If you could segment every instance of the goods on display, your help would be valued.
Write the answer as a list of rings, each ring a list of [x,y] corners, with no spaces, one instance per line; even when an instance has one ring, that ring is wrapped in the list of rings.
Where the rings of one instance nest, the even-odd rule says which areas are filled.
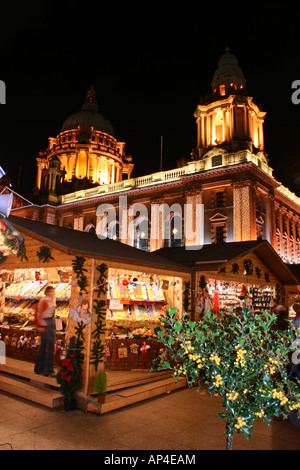
[[[180,278],[168,276],[149,275],[139,272],[109,269],[107,288],[107,326],[105,360],[107,369],[114,370],[146,369],[151,367],[154,360],[160,352],[161,344],[151,340],[155,335],[154,328],[160,324],[160,319],[170,307],[176,308],[178,317],[182,316],[182,282]]]
[[[111,322],[111,326],[124,326],[137,327],[142,326],[140,322],[157,323],[160,321],[160,317],[165,314],[166,310],[171,307],[176,307],[178,311],[178,315],[182,315],[181,300],[181,293],[182,289],[181,280],[177,278],[162,276],[148,276],[142,273],[129,272],[127,271],[110,269],[107,290],[107,320]]]
[[[271,307],[271,303],[275,296],[275,287],[270,285],[266,286],[253,285],[212,279],[208,279],[207,288],[208,292],[213,304],[217,304],[221,311],[229,312],[245,306],[251,309],[255,313],[262,311],[269,311]]]
[[[44,295],[44,291],[48,285],[52,285],[55,289],[56,301],[56,326],[57,332],[55,346],[55,363],[59,364],[65,353],[66,345],[65,338],[65,334],[69,312],[69,302],[71,291],[71,268],[41,268],[37,269],[18,269],[11,271],[2,270],[0,290],[1,291],[0,304],[0,334],[6,345],[6,353],[8,357],[15,357],[34,361],[36,356],[40,341],[40,333],[36,330],[34,314],[37,303]]]

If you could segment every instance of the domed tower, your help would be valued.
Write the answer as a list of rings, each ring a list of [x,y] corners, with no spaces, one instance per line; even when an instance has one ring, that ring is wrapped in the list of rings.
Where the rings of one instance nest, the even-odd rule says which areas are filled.
[[[197,144],[196,159],[202,159],[209,150],[213,148],[221,148],[229,152],[247,149],[257,155],[259,154],[265,164],[264,151],[264,141],[263,126],[265,115],[253,101],[253,98],[247,96],[246,81],[237,59],[230,51],[227,46],[224,53],[220,58],[218,62],[218,66],[213,76],[212,85],[212,92],[208,99],[201,101],[198,105],[194,115],[197,123]]]
[[[220,58],[218,62],[218,67],[215,72],[213,78],[212,84],[213,96],[215,100],[220,98],[227,97],[232,94],[246,95],[247,93],[245,86],[246,86],[246,81],[243,73],[240,67],[239,67],[237,58],[230,52],[230,48],[226,47],[225,52]]]
[[[37,160],[38,167],[35,192],[41,202],[55,204],[59,203],[59,195],[103,184],[111,184],[121,181],[126,178],[130,178],[133,169],[132,158],[125,154],[125,143],[117,141],[114,130],[109,120],[98,111],[98,105],[95,91],[92,86],[87,94],[80,111],[72,114],[65,120],[57,137],[50,137],[48,147],[45,151],[41,151]],[[56,174],[60,171],[60,178],[56,178],[51,187],[51,195],[48,183],[50,173],[53,172],[53,160],[54,154],[56,162]],[[58,159],[61,165],[57,165]]]

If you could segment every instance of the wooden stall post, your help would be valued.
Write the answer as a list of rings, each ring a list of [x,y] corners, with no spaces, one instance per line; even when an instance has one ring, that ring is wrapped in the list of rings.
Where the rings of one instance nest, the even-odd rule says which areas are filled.
[[[94,383],[97,372],[105,369],[105,347],[106,325],[107,292],[108,266],[100,260],[93,260],[93,295],[92,319],[90,340],[89,355],[89,375],[87,388],[87,392],[92,393],[94,390]]]
[[[91,338],[93,319],[92,307],[93,305],[93,294],[94,272],[94,260],[89,258],[85,259],[85,258],[76,257],[73,262],[71,291],[70,304],[70,310],[78,308],[83,299],[83,298],[88,300],[88,310],[91,315],[91,321],[84,325],[83,334],[84,339],[83,342],[83,353],[84,357],[82,365],[82,392],[86,394],[88,389],[89,373],[90,349]],[[72,336],[76,336],[76,328],[78,328],[79,322],[75,321],[70,315],[68,321],[67,337],[68,342]],[[79,258],[82,260],[82,268],[79,272],[74,263],[78,262]]]

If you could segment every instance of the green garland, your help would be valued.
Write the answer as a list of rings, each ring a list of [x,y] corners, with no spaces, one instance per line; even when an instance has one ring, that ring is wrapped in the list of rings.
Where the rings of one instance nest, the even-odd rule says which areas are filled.
[[[107,275],[107,265],[103,263],[95,269],[99,272],[99,277],[96,282],[96,286],[94,291],[97,295],[97,298],[94,299],[94,310],[97,316],[97,319],[95,323],[95,327],[92,333],[93,343],[91,353],[91,357],[90,364],[93,364],[95,368],[95,372],[97,372],[99,364],[101,363],[105,354],[104,351],[104,345],[102,344],[101,337],[105,332],[106,307]]]
[[[85,273],[88,270],[82,266],[85,264],[85,258],[76,256],[72,262],[72,266],[76,276],[77,280],[77,284],[80,290],[80,295],[82,295],[86,288],[88,283]],[[84,354],[82,353],[84,346],[84,338],[83,331],[86,325],[84,325],[82,321],[75,326],[76,336],[76,349],[78,352],[76,359],[78,363],[78,367],[80,367],[81,372],[81,366],[83,362],[84,358]],[[73,337],[69,340],[71,341]]]
[[[66,357],[61,368],[56,376],[57,382],[60,386],[60,390],[64,396],[68,400],[72,400],[75,396],[76,391],[82,388],[82,364],[84,357],[83,353],[82,355],[83,343],[82,328],[81,325],[77,328],[77,335],[70,338],[70,340],[67,352]]]
[[[246,275],[250,276],[251,275],[253,274],[253,263],[251,259],[246,259],[244,262],[245,272],[246,270]]]
[[[51,255],[51,248],[47,246],[41,246],[39,251],[36,252],[37,255],[39,259],[39,261],[41,261],[44,263],[50,260],[51,258],[52,260],[54,259]]]
[[[24,243],[24,241],[21,241],[10,228],[7,228],[3,220],[2,221],[2,216],[0,216],[0,229],[2,233],[3,241],[4,244],[9,250],[12,254],[16,255],[21,258],[21,261],[23,261],[24,257],[27,261],[28,259],[26,255],[26,249]],[[4,253],[0,252],[0,263],[4,261],[6,257]]]
[[[185,282],[185,288],[183,291],[183,307],[186,314],[189,310],[190,300],[190,295],[191,283],[189,282]]]
[[[81,295],[84,290],[85,292],[88,284],[87,277],[85,274],[86,271],[87,273],[87,269],[83,267],[84,263],[85,263],[86,259],[82,257],[76,256],[74,261],[73,259],[72,263],[73,271],[75,272],[77,280],[77,285],[79,286]]]
[[[237,274],[239,271],[239,267],[238,263],[234,263],[233,262],[231,271],[233,274]]]
[[[261,269],[258,267],[256,267],[255,270],[257,276],[260,280],[261,274]]]
[[[206,279],[205,281],[205,276],[203,275],[201,275],[199,283],[200,290],[201,288],[202,290],[206,288],[207,284]]]

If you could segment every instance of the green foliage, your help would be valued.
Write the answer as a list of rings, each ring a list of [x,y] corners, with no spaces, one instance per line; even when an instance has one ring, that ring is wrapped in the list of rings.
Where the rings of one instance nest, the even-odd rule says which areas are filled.
[[[63,394],[66,399],[73,399],[77,390],[81,389],[82,385],[81,371],[81,367],[83,359],[83,355],[81,351],[83,345],[83,341],[78,337],[72,336],[70,340],[65,360],[62,367],[58,373],[56,377],[58,384],[60,384],[60,390]],[[80,334],[82,334],[82,329]]]
[[[8,249],[12,254],[16,255],[21,258],[21,262],[25,258],[27,261],[26,250],[24,240],[20,240],[16,231],[11,229],[7,227],[4,221],[4,217],[0,214],[0,232],[2,237],[3,243]],[[0,263],[4,261],[6,257],[3,252],[0,252]]]
[[[203,383],[207,384],[210,393],[219,395],[223,400],[224,411],[219,416],[227,420],[226,435],[231,436],[238,431],[247,438],[251,437],[254,421],[259,418],[269,425],[273,416],[282,415],[285,419],[291,411],[300,409],[300,389],[298,384],[288,379],[290,347],[295,338],[295,331],[291,324],[287,331],[277,331],[274,327],[276,316],[266,313],[255,315],[244,309],[241,315],[233,314],[229,315],[221,314],[221,319],[209,312],[198,322],[192,322],[186,314],[182,320],[178,319],[172,314],[161,320],[165,327],[156,328],[157,339],[165,345],[165,353],[161,355],[159,369],[172,368],[175,379],[181,376],[186,377],[189,386],[200,388]]]
[[[87,277],[85,274],[86,271],[87,273],[87,269],[83,267],[86,260],[84,257],[75,256],[75,260],[72,261],[73,272],[74,270],[77,280],[77,285],[79,286],[80,292],[80,293],[85,292],[88,284]]]
[[[107,273],[107,265],[103,263],[95,268],[99,273],[99,277],[96,283],[94,291],[97,296],[94,300],[94,311],[97,315],[97,319],[94,324],[94,328],[92,334],[93,342],[91,352],[91,358],[90,363],[94,365],[96,373],[99,365],[103,359],[104,355],[104,345],[102,344],[101,337],[105,332],[106,306],[106,293],[107,289],[106,285]]]
[[[106,394],[107,382],[107,377],[104,371],[100,370],[96,375],[94,384],[95,390],[98,395],[104,395]]]
[[[202,290],[206,288],[207,284],[206,279],[205,281],[205,276],[203,275],[201,275],[199,283],[199,286]]]
[[[51,255],[51,248],[47,246],[42,246],[41,245],[40,250],[36,251],[38,252],[36,253],[39,259],[39,261],[41,261],[44,263],[48,261],[50,259],[54,259]]]
[[[185,288],[183,292],[183,307],[186,312],[190,311],[189,310],[190,300],[190,290],[191,284],[188,280],[188,282],[185,282]]]
[[[253,263],[251,259],[246,259],[244,262],[244,266],[246,273],[246,275],[252,275],[253,273]]]
[[[82,365],[84,358],[83,352],[84,340],[83,332],[85,325],[82,323],[75,327],[76,335],[71,337],[70,340],[65,360],[62,367],[58,373],[56,377],[57,381],[60,385],[60,391],[64,394],[65,398],[70,399],[74,398],[75,392],[82,387],[82,378],[81,380]]]
[[[231,271],[233,274],[237,274],[239,271],[239,267],[238,263],[234,263],[233,262]]]
[[[21,258],[21,261],[23,261],[24,257],[27,261],[28,259],[26,253],[26,248],[24,242],[22,242],[21,244],[20,242],[19,249],[17,255],[17,256]]]
[[[260,280],[261,274],[261,269],[258,267],[256,267],[255,270],[257,276]]]

